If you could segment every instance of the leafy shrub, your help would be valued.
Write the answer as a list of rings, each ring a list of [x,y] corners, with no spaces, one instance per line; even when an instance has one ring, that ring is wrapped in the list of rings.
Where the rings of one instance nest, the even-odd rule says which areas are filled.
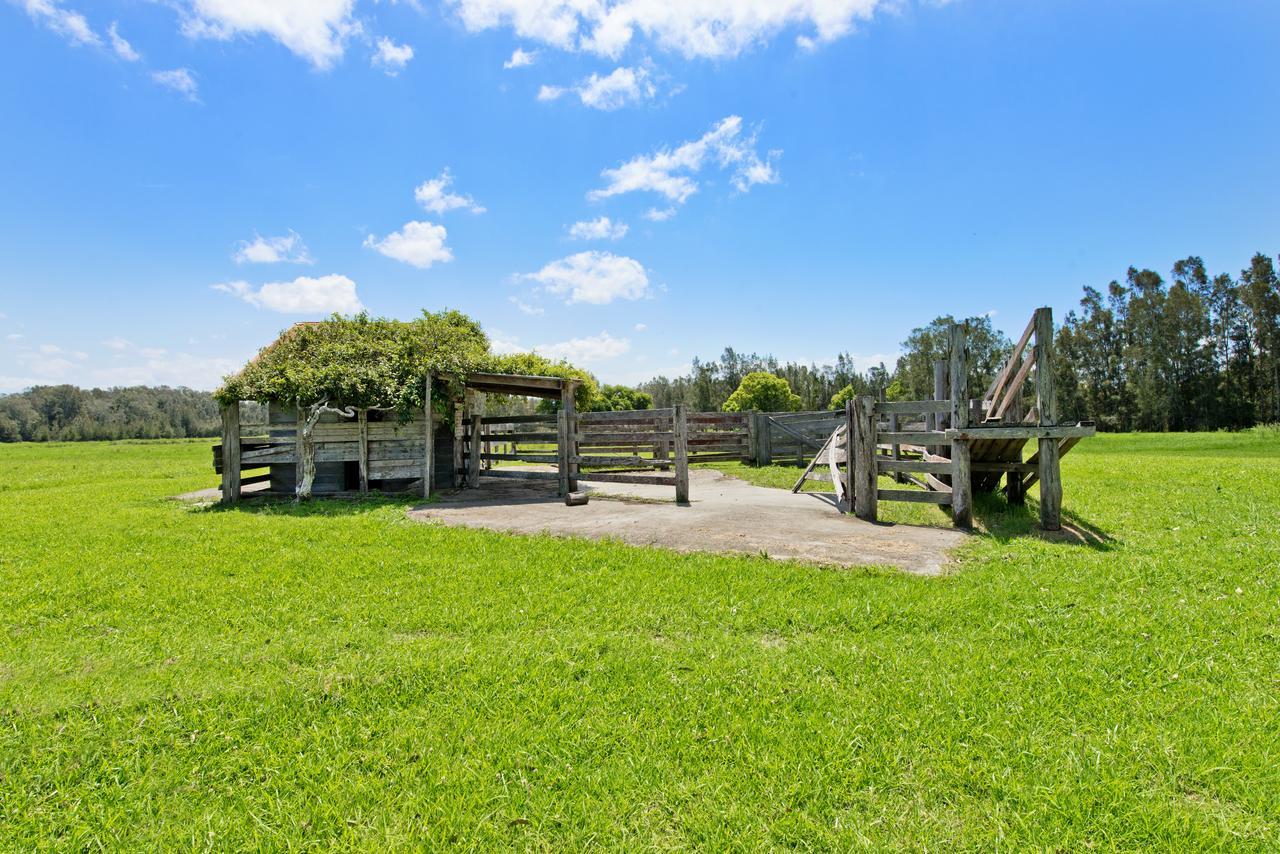
[[[403,419],[422,408],[425,377],[431,372],[441,393],[435,395],[444,417],[451,417],[444,402],[460,394],[464,377],[475,371],[568,377],[580,380],[577,402],[587,405],[596,391],[594,377],[564,362],[556,362],[535,354],[491,355],[487,337],[477,322],[461,312],[448,310],[434,313],[425,311],[412,322],[370,317],[364,313],[350,317],[335,315],[326,321],[294,325],[264,349],[239,373],[226,379],[214,396],[223,403],[238,400],[293,401],[305,406],[328,400],[337,405],[394,409]]]
[[[781,411],[798,411],[801,405],[801,398],[793,392],[785,379],[766,372],[751,372],[744,376],[738,387],[724,403],[722,409],[727,412],[755,410],[772,412]]]

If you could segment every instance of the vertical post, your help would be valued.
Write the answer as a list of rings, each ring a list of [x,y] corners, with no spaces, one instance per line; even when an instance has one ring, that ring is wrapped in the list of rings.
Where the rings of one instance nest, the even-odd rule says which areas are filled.
[[[1054,350],[1052,309],[1047,307],[1036,309],[1034,318],[1036,342],[1036,393],[1040,426],[1056,426],[1058,417],[1055,381],[1053,373]],[[1056,531],[1061,528],[1061,511],[1062,489],[1060,466],[1059,440],[1055,438],[1038,439],[1038,448],[1041,527],[1046,530]]]
[[[558,482],[558,494],[563,497],[567,496],[571,490],[570,486],[569,465],[569,449],[567,416],[562,407],[557,414],[557,460]]]
[[[483,393],[476,392],[471,395],[471,403],[470,410],[471,416],[470,451],[467,481],[469,487],[475,488],[479,486],[483,449],[481,423],[484,411],[485,397]]]
[[[359,478],[359,491],[367,494],[369,486],[368,425],[367,418],[368,410],[362,407],[358,412],[358,456]]]
[[[455,401],[454,408],[453,474],[451,480],[456,489],[464,484],[464,451],[465,429],[464,420],[466,412],[466,407],[464,401]]]
[[[673,411],[674,454],[676,499],[678,504],[687,505],[689,501],[688,438],[686,412],[684,404],[676,404]]]
[[[889,432],[899,432],[899,417],[897,413],[889,413]],[[891,445],[890,455],[892,460],[897,461],[901,459],[901,450],[899,444],[895,443]],[[895,470],[893,476],[894,481],[902,484],[905,480],[904,473]]]
[[[938,359],[933,362],[934,374],[934,392],[933,399],[937,401],[947,400],[948,389],[947,360]],[[939,414],[934,416],[932,429],[941,430],[948,426],[946,416]]]
[[[875,398],[868,396],[856,396],[852,402],[853,429],[852,456],[852,466],[854,470],[853,497],[854,510],[858,518],[868,521],[876,521],[878,508],[878,475],[875,458],[876,452],[874,413]]]
[[[949,373],[951,411],[950,422],[953,429],[963,429],[969,426],[970,406],[967,391],[966,329],[963,325],[953,324],[950,331],[951,349]],[[951,444],[952,475],[951,479],[953,523],[957,528],[972,528],[972,482],[970,462],[970,447],[967,440],[955,439]]]
[[[428,498],[433,494],[435,470],[434,464],[435,450],[434,444],[435,436],[435,428],[433,416],[433,375],[428,373],[424,381],[424,416],[425,420],[424,433],[423,490],[423,497]]]
[[[747,448],[748,446],[748,458],[747,462],[754,465],[759,465],[758,422],[758,411],[752,410],[747,413],[746,422],[748,437]]]
[[[295,496],[298,492],[303,482],[305,465],[304,458],[304,427],[306,416],[303,408],[300,403],[296,408],[295,437]]]
[[[758,413],[758,422],[757,431],[759,447],[758,464],[762,466],[772,466],[771,424],[767,413]]]
[[[240,401],[222,405],[222,444],[221,451],[222,465],[221,498],[224,503],[231,504],[238,502],[240,498],[241,478]]]
[[[856,441],[855,408],[854,400],[850,398],[845,403],[846,449],[845,493],[848,504],[847,512],[851,514],[855,511],[856,469]]]
[[[577,382],[572,380],[563,380],[561,388],[561,410],[564,414],[565,438],[567,449],[567,491],[572,492],[578,489],[578,473],[579,469],[578,456],[578,421],[576,413],[575,393]]]

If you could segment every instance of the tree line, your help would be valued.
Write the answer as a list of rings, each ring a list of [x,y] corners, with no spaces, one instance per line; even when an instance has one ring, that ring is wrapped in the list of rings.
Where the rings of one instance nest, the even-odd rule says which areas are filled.
[[[1130,268],[1123,282],[1111,281],[1104,292],[1085,286],[1079,308],[1069,312],[1057,329],[1054,366],[1061,418],[1095,420],[1101,429],[1116,431],[1178,431],[1246,428],[1261,423],[1280,423],[1280,281],[1273,258],[1258,252],[1236,278],[1226,273],[1211,275],[1200,257],[1189,257],[1174,264],[1168,281],[1154,270]],[[761,371],[785,379],[805,411],[839,407],[851,395],[871,395],[887,399],[924,399],[934,396],[933,362],[948,357],[950,316],[945,315],[911,331],[892,370],[881,364],[860,373],[847,353],[838,355],[834,364],[781,363],[771,356],[745,355],[727,347],[717,361],[694,360],[689,374],[672,378],[660,376],[640,385],[659,408],[681,403],[697,411],[721,410],[748,374]],[[1012,341],[985,316],[966,318],[969,361],[968,387],[975,396],[987,387],[1012,350]]]
[[[1079,308],[1068,312],[1057,330],[1055,364],[1060,414],[1064,418],[1095,420],[1102,430],[1178,431],[1246,428],[1260,423],[1280,423],[1280,281],[1273,258],[1258,252],[1238,275],[1209,273],[1200,257],[1188,257],[1174,264],[1168,280],[1153,270],[1130,268],[1124,281],[1111,281],[1104,290],[1085,286]],[[787,403],[805,411],[839,407],[851,395],[871,395],[887,399],[921,399],[933,396],[933,360],[947,358],[951,315],[910,331],[892,370],[882,363],[860,372],[848,352],[837,355],[833,364],[807,364],[725,349],[717,360],[694,359],[689,373],[675,377],[658,376],[636,387],[602,386],[592,408],[607,409],[685,406],[695,411],[720,411],[749,374],[763,372],[785,380],[794,396]],[[0,441],[213,437],[220,433],[219,407],[208,393],[183,388],[141,387],[87,390],[61,385],[36,387],[18,394],[0,396]],[[968,385],[975,395],[987,387],[1013,348],[1008,336],[993,326],[990,316],[965,318],[970,355]],[[265,420],[252,409],[243,416],[249,424]]]
[[[211,437],[220,435],[221,419],[219,406],[208,392],[181,388],[137,386],[121,388],[84,390],[71,385],[36,386],[20,393],[0,396],[0,441],[63,441]],[[251,423],[265,422],[265,409],[255,404],[245,404],[244,419]]]

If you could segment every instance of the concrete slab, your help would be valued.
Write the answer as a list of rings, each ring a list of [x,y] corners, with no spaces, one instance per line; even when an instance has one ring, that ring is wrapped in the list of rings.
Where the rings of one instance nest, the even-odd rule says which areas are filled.
[[[444,494],[437,502],[408,511],[411,519],[526,534],[542,533],[598,539],[611,538],[634,545],[657,546],[682,551],[746,553],[834,566],[889,565],[914,573],[932,575],[942,573],[949,551],[967,535],[950,529],[867,523],[836,512],[833,495],[812,493],[793,494],[786,490],[758,487],[713,470],[691,470],[691,506],[678,507],[671,486],[592,483],[588,478],[579,482],[592,493],[589,505],[566,508],[551,482],[481,477],[481,488]]]

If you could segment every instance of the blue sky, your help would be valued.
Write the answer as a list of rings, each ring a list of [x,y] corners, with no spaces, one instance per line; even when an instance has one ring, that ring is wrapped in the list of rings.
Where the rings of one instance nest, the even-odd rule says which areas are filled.
[[[724,346],[819,362],[847,350],[867,364],[890,359],[909,330],[941,313],[984,314],[1015,336],[1037,304],[1064,316],[1086,284],[1101,286],[1133,264],[1166,271],[1177,258],[1199,253],[1214,271],[1237,272],[1254,251],[1280,252],[1277,166],[1280,3],[846,0],[605,0],[591,4],[519,0],[167,0],[0,0],[0,391],[53,381],[92,385],[163,383],[209,388],[292,322],[361,306],[374,314],[408,318],[422,308],[456,307],[479,319],[498,345],[568,356],[611,382],[685,370],[692,356],[715,357]]]

